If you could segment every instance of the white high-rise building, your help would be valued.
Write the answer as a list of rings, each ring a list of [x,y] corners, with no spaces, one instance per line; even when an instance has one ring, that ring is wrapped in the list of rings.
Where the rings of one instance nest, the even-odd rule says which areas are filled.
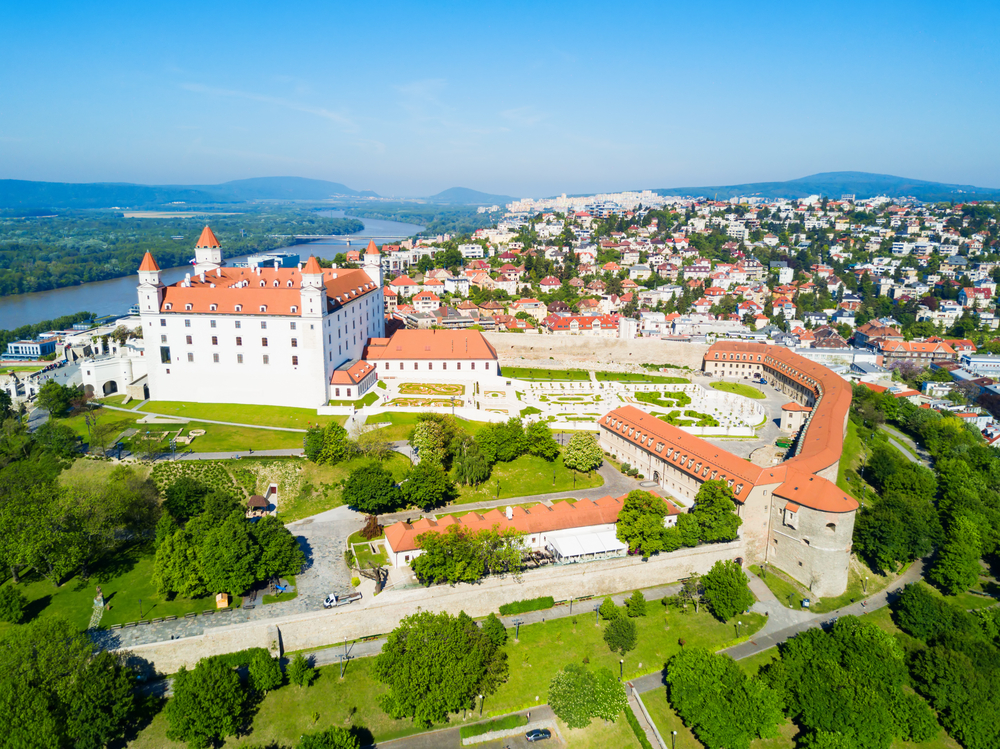
[[[373,241],[364,252],[362,269],[322,269],[314,256],[298,268],[225,267],[219,243],[209,227],[205,227],[196,247],[195,274],[167,287],[161,282],[161,270],[148,252],[139,269],[138,297],[148,368],[149,395],[153,400],[267,404],[316,408],[333,399],[356,399],[375,383],[375,375],[361,359],[369,338],[385,336],[381,259]]]

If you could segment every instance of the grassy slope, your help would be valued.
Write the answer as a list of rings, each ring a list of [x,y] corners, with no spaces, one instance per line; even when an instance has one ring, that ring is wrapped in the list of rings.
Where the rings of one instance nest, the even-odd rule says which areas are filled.
[[[420,413],[396,412],[388,412],[367,417],[366,424],[387,423],[392,425],[377,430],[378,435],[389,441],[399,441],[406,440],[418,420]],[[457,423],[471,435],[475,435],[481,427],[485,426],[488,422],[467,421],[457,418]]]
[[[686,384],[690,383],[690,379],[682,377],[665,375],[607,372],[602,371],[595,373],[596,378],[599,382],[604,381],[629,383],[672,384]]]
[[[285,407],[262,405],[190,403],[166,401],[149,401],[141,407],[142,412],[157,413],[194,419],[200,419],[285,428],[305,429],[311,424],[325,424],[339,419],[341,424],[344,417],[318,416],[314,409]]]
[[[558,381],[589,381],[589,374],[586,370],[572,369],[560,370],[520,367],[506,367],[502,367],[502,376],[512,378],[527,380]]]
[[[554,492],[570,491],[574,489],[574,472],[566,468],[559,457],[550,462],[536,456],[524,455],[509,463],[498,463],[494,466],[490,479],[483,484],[473,487],[460,487],[460,496],[456,501],[461,503],[486,501],[497,498],[497,482],[499,481],[499,498],[517,497]],[[596,471],[591,474],[576,473],[575,489],[587,489],[603,485],[603,479]],[[553,483],[553,471],[556,476]]]
[[[734,393],[746,397],[757,399],[764,399],[765,395],[761,391],[754,387],[741,383],[718,381],[710,383],[710,387],[719,390]]]

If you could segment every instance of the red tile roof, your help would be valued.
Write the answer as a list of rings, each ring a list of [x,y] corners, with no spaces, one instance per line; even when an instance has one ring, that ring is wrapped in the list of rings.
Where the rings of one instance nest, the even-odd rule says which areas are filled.
[[[389,338],[372,338],[366,347],[364,357],[367,361],[394,360],[402,359],[407,360],[498,360],[496,351],[480,332],[475,330],[399,330]]]
[[[220,244],[210,227],[206,225],[203,230],[197,243],[195,248],[216,248],[220,247]]]
[[[144,256],[138,271],[159,271],[160,268],[153,257],[151,253],[147,251]]]

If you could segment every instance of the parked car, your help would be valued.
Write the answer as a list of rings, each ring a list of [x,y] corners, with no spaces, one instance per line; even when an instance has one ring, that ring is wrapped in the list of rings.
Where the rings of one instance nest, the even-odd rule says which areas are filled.
[[[547,729],[534,729],[525,733],[526,740],[529,742],[535,742],[545,740],[551,738],[551,732]]]
[[[328,609],[349,604],[361,599],[363,595],[359,592],[357,592],[346,595],[329,594],[323,602],[323,608]]]

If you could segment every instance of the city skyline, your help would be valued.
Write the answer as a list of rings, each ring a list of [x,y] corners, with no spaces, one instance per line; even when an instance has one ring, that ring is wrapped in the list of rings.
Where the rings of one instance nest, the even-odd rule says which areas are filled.
[[[210,184],[249,177],[286,174],[334,181],[387,196],[426,196],[457,185],[514,197],[785,180],[819,172],[853,170],[980,186],[1000,186],[1000,147],[990,135],[997,105],[979,94],[998,62],[987,33],[999,10],[982,2],[951,9],[930,3],[847,6],[834,18],[825,10],[779,3],[751,14],[733,2],[711,7],[630,6],[612,13],[598,4],[530,6],[516,3],[496,9],[383,4],[377,18],[365,10],[311,5],[299,14],[278,16],[264,5],[176,5],[169,13],[111,3],[96,10],[66,5],[55,15],[30,6],[8,7],[2,12],[7,35],[0,78],[7,106],[0,110],[0,178],[52,181]]]

